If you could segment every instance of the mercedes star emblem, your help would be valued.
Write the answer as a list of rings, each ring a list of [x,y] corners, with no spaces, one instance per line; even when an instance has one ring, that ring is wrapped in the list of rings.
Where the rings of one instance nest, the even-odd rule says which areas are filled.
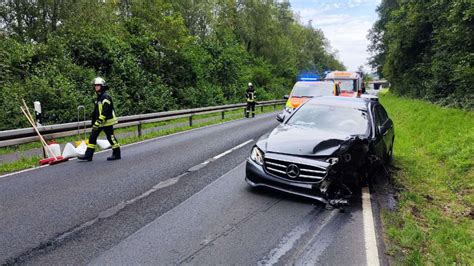
[[[287,167],[286,172],[289,178],[295,178],[299,176],[300,172],[299,168],[298,166],[294,164],[291,164]]]

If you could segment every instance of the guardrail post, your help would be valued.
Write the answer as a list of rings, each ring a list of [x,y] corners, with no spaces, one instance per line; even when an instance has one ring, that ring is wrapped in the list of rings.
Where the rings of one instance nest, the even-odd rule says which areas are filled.
[[[221,116],[223,121],[225,118],[225,111],[222,111]]]
[[[274,104],[273,107],[274,111],[276,108],[276,104]]]
[[[138,136],[139,137],[143,136],[142,135],[142,124],[140,121],[137,126]]]
[[[264,106],[262,104],[261,108],[261,112],[262,114],[264,110]]]
[[[192,119],[193,115],[190,115],[189,118],[189,126],[192,127],[193,126],[193,122]]]

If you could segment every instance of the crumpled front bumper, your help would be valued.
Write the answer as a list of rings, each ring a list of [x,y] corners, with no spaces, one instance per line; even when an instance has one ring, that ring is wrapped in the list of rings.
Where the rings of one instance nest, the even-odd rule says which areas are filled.
[[[320,195],[319,188],[319,184],[312,184],[296,182],[292,182],[272,175],[266,172],[263,167],[259,165],[250,159],[248,159],[246,165],[246,177],[245,179],[248,184],[253,187],[257,187],[261,186],[270,188],[288,193],[305,197],[317,200],[323,203],[327,203],[326,199]]]

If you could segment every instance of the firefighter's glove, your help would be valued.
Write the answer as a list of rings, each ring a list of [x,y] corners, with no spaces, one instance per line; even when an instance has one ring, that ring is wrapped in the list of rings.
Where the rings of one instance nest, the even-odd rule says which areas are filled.
[[[97,131],[99,129],[100,125],[100,123],[96,122],[92,125],[92,130],[95,131]]]
[[[93,130],[98,130],[100,126],[103,122],[103,120],[99,119],[93,124],[92,129]]]

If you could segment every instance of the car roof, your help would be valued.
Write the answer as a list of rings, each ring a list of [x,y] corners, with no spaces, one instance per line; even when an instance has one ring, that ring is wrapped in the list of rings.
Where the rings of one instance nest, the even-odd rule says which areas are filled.
[[[357,109],[366,110],[368,109],[368,105],[371,101],[369,99],[359,98],[346,97],[334,96],[322,96],[320,97],[315,97],[309,100],[307,103],[308,104],[333,106],[338,107],[347,107]]]

